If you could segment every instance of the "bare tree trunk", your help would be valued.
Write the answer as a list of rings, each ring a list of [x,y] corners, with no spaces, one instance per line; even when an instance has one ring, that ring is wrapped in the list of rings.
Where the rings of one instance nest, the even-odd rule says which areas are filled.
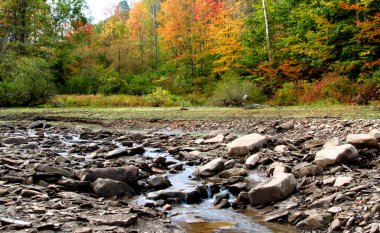
[[[156,65],[156,69],[158,72],[160,68],[159,65],[160,63],[159,59],[159,43],[157,29],[158,28],[157,23],[157,14],[159,6],[159,2],[160,1],[156,0],[153,5],[152,14],[153,27],[154,39],[155,55]]]
[[[269,35],[270,31],[269,24],[267,14],[266,4],[265,0],[262,0],[264,15],[265,24],[266,28],[266,33],[267,47],[268,61],[271,61],[271,54],[270,49],[271,51],[270,37],[270,33]]]

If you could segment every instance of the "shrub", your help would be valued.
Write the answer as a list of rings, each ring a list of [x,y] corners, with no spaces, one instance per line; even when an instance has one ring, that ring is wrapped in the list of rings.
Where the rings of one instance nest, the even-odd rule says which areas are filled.
[[[146,97],[147,101],[149,102],[151,106],[155,107],[166,106],[173,106],[177,104],[178,104],[179,98],[174,95],[172,95],[169,91],[165,90],[160,87],[159,87],[155,89],[155,91],[150,94]]]
[[[272,104],[281,106],[285,106],[301,104],[304,102],[304,98],[305,94],[309,92],[311,88],[311,84],[305,81],[299,81],[297,82],[292,82],[284,83],[283,87],[276,92],[271,102]]]
[[[260,103],[264,102],[265,98],[266,98],[261,89],[258,88],[254,85],[248,81],[241,81],[236,75],[232,74],[228,74],[223,77],[222,81],[217,84],[210,101],[212,105],[219,106],[242,106],[243,104],[256,103]]]
[[[46,102],[51,97],[54,95],[54,86],[48,64],[43,58],[34,57],[26,58],[26,57],[15,62],[15,64],[10,71],[9,76],[4,78],[0,86],[0,97],[2,98],[1,105],[10,106],[16,106],[38,105]]]

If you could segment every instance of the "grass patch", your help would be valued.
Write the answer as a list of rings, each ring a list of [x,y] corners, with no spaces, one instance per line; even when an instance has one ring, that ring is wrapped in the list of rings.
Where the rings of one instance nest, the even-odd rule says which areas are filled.
[[[40,116],[70,119],[86,119],[109,120],[128,119],[132,120],[145,119],[189,120],[215,120],[220,121],[224,120],[245,119],[263,119],[306,118],[324,118],[337,117],[345,119],[380,119],[380,110],[372,106],[337,106],[323,107],[307,106],[303,107],[299,106],[297,107],[268,108],[258,109],[228,108],[206,107],[192,107],[188,110],[184,111],[177,107],[138,107],[116,108],[9,108],[0,110],[0,119],[5,119],[9,120],[16,119],[24,119],[36,115]]]

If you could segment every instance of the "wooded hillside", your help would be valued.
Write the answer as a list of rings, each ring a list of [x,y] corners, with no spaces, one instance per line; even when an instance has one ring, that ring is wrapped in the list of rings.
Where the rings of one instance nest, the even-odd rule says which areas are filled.
[[[165,100],[185,102],[189,104],[210,104],[223,106],[265,102],[277,105],[290,105],[320,103],[366,104],[380,99],[380,1],[374,0],[272,0],[163,0],[143,0],[131,6],[124,0],[114,7],[112,17],[95,25],[85,16],[86,0],[1,0],[0,5],[0,106],[39,105],[55,94],[99,94],[108,95],[119,94],[157,97]]]

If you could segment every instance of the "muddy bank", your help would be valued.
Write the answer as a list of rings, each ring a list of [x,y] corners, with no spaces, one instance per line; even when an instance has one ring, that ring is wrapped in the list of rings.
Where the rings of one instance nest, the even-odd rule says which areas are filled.
[[[41,121],[31,123],[3,123],[0,127],[0,224],[0,231],[7,232],[17,231],[32,232],[49,231],[74,232],[196,232],[200,230],[226,232],[261,232],[296,231],[379,232],[379,180],[379,136],[380,121],[375,120],[306,119],[302,120],[278,120],[268,121],[246,120],[218,122],[208,121],[175,121],[153,120],[139,123],[139,128],[133,122],[125,121],[114,122],[111,129],[90,129],[70,124],[51,126],[49,122]],[[276,224],[291,224],[296,227],[281,226]],[[132,128],[140,132],[126,130]],[[213,212],[219,210],[228,212]]]

